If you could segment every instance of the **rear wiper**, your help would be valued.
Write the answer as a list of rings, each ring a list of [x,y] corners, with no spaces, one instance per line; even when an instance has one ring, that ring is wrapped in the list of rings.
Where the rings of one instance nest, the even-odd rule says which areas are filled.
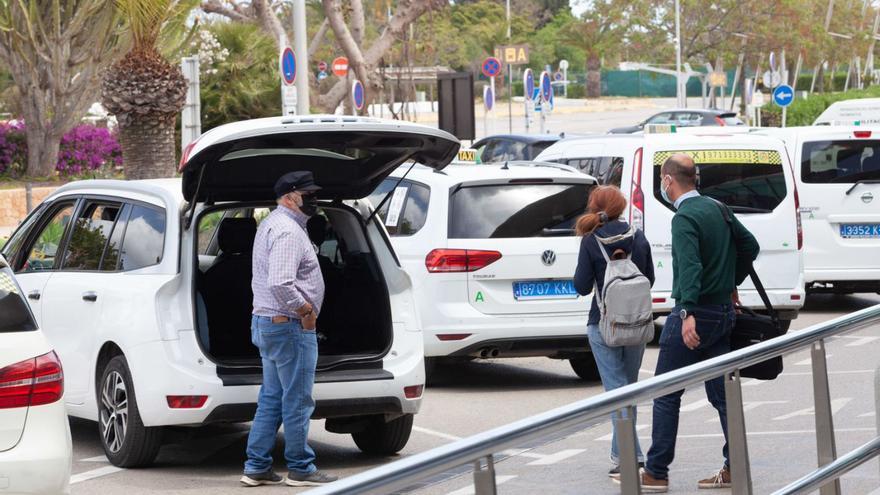
[[[572,236],[576,233],[574,229],[552,229],[544,228],[541,233],[541,237],[549,237],[568,236]]]
[[[732,205],[728,205],[729,208],[736,213],[771,213],[772,210],[767,209],[744,206]]]
[[[880,184],[880,179],[864,179],[856,181],[846,192],[846,195],[849,195],[858,185],[863,184]]]

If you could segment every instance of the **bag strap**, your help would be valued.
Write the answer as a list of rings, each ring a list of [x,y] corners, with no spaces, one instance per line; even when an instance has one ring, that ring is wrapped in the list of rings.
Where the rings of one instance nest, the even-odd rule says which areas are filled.
[[[628,230],[624,233],[603,238],[593,233],[600,250],[607,263],[610,263],[611,260],[606,251],[603,245],[611,245],[630,238],[634,236],[636,232],[634,227],[630,226]],[[627,259],[631,259],[632,254],[631,252],[627,254]]]
[[[753,263],[749,263],[749,275],[752,281],[772,319],[776,321],[778,317],[776,312],[772,305],[764,287],[759,277],[754,268]],[[731,213],[730,212],[726,205],[715,199],[710,197],[709,199],[713,201],[720,210],[725,221],[728,225],[730,229],[732,239],[736,244],[736,237]]]

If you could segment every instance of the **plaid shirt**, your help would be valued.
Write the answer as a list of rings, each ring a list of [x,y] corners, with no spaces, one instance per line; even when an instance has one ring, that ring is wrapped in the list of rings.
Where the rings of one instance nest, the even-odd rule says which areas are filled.
[[[306,229],[307,216],[280,205],[260,223],[255,239],[253,253],[253,271],[252,288],[254,296],[252,314],[269,317],[283,315],[294,318],[298,318],[296,311],[308,301],[318,314],[324,297],[325,287],[314,245],[309,239]]]

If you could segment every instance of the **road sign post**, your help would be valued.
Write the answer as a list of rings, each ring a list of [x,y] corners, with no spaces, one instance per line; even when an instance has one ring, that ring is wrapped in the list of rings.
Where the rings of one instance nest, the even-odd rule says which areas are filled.
[[[484,60],[481,66],[481,71],[483,75],[490,79],[490,84],[493,96],[495,93],[495,76],[501,73],[502,63],[498,58],[489,56]]]
[[[552,83],[550,74],[546,71],[542,71],[540,79],[541,116],[541,123],[540,130],[541,134],[544,134],[546,130],[546,115],[550,109],[552,98]]]
[[[484,97],[484,137],[489,135],[489,124],[488,124],[490,112],[491,112],[494,106],[495,95],[494,91],[495,91],[494,85],[484,87],[483,99]]]
[[[559,67],[563,74],[563,79],[564,83],[563,88],[563,97],[567,99],[567,87],[568,85],[567,70],[569,67],[569,62],[563,58],[559,63]]]
[[[294,86],[297,76],[297,61],[294,51],[289,47],[284,47],[281,51],[279,57],[279,67],[281,78],[281,88],[282,110],[282,115],[292,115],[296,114],[297,108],[297,97],[296,90]]]
[[[531,115],[530,108],[533,104],[533,95],[535,88],[534,72],[529,68],[524,70],[523,80],[524,98],[525,120],[525,129],[526,133],[530,133],[530,127]]]
[[[508,101],[509,123],[509,132],[512,132],[512,101],[513,95],[512,86],[513,82],[512,67],[514,65],[529,64],[529,46],[524,44],[518,45],[505,45],[494,47],[495,58],[506,64],[509,76]]]
[[[352,84],[351,94],[353,110],[354,115],[358,115],[358,113],[362,111],[365,105],[365,90],[363,84],[359,80],[355,80]]]
[[[349,67],[347,58],[341,56],[334,59],[331,65],[331,69],[334,75],[338,77],[343,77],[347,76]]]
[[[787,108],[792,102],[794,98],[794,92],[792,87],[786,84],[783,84],[776,87],[773,92],[772,97],[774,103],[782,108],[782,127],[786,127],[786,120]]]

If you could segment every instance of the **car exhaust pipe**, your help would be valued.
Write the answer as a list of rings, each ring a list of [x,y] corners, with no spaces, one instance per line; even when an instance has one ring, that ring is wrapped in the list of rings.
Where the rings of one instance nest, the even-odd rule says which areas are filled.
[[[489,353],[489,356],[493,358],[495,358],[499,356],[500,352],[498,348],[492,348]]]
[[[489,355],[490,349],[488,348],[482,348],[479,352],[479,357],[483,359],[487,358]]]

